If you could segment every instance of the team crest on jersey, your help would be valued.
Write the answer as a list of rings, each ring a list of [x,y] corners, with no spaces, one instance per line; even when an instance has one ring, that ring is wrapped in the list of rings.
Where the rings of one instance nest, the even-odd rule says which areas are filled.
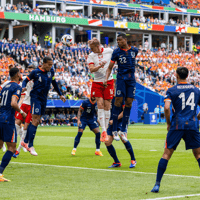
[[[103,55],[98,55],[98,58],[101,59],[103,58]]]
[[[121,91],[119,90],[117,90],[117,95],[120,95],[121,93]]]
[[[36,108],[35,111],[37,114],[39,112],[39,108]]]
[[[95,92],[93,92],[93,95],[95,95]]]
[[[48,72],[47,75],[49,79],[51,76],[51,72]]]
[[[131,52],[132,59],[133,58],[135,57],[135,52]]]
[[[17,90],[17,94],[20,95],[20,90]]]

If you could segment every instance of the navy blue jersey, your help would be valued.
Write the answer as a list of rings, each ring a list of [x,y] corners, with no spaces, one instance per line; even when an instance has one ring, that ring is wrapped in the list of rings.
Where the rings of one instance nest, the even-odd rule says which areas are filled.
[[[124,50],[120,48],[116,48],[113,52],[111,60],[111,62],[117,62],[118,66],[118,71],[117,78],[121,78],[125,80],[132,79],[136,78],[135,77],[135,59],[138,53],[138,49],[134,47],[130,47],[130,49],[126,50]]]
[[[0,122],[11,124],[15,124],[15,120],[14,115],[15,115],[15,111],[11,106],[11,104],[12,96],[16,96],[18,99],[20,98],[22,89],[21,88],[16,82],[10,82],[4,86],[1,92],[1,100],[0,117]]]
[[[88,119],[86,120],[91,119],[97,118],[96,117],[96,111],[97,103],[92,103],[90,100],[90,99],[83,101],[80,107],[84,110],[82,113],[81,118],[79,119],[83,120]]]
[[[166,94],[165,101],[171,101],[174,110],[171,122],[171,125],[170,130],[194,130],[198,131],[199,129],[199,122],[197,118],[197,107],[200,103],[200,90],[194,86],[190,84],[186,83],[182,83],[168,89]]]
[[[36,98],[40,100],[45,101],[47,100],[47,96],[50,88],[51,83],[53,84],[54,88],[58,93],[60,95],[62,95],[59,89],[55,80],[53,67],[49,72],[47,72],[43,70],[39,67],[38,68],[32,71],[27,77],[28,78],[24,80],[22,84],[22,88],[25,88],[28,81],[32,80],[34,81],[34,85],[32,90],[30,94],[31,98]]]
[[[111,111],[110,120],[113,120],[113,112],[115,100],[115,96],[112,100],[111,105]],[[125,104],[124,100],[123,100],[121,108],[119,114],[122,112],[125,105]],[[118,123],[121,123],[122,122],[122,118],[118,120]]]

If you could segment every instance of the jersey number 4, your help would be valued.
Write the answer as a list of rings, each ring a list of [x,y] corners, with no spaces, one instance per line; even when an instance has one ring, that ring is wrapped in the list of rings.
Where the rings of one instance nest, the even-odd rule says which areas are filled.
[[[182,110],[185,109],[186,106],[191,106],[191,110],[194,110],[195,104],[194,100],[195,98],[194,92],[191,92],[189,98],[188,96],[187,102],[185,98],[185,94],[183,91],[179,96],[180,99],[181,97],[182,101]]]

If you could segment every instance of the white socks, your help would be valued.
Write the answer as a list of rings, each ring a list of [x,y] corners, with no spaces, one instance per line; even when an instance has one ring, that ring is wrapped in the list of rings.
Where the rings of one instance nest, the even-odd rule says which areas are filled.
[[[107,129],[109,124],[110,118],[110,110],[108,111],[104,110],[105,117],[105,121],[106,131]]]
[[[74,148],[72,149],[76,151],[76,148]]]
[[[102,127],[102,132],[106,131],[105,122],[105,118],[104,109],[98,109],[98,119],[100,123],[101,129]]]
[[[23,142],[25,138],[27,133],[27,130],[23,130],[23,133],[21,138],[20,143],[17,149],[17,150],[19,153],[22,147],[21,144],[22,140]]]
[[[17,131],[17,135],[21,136],[19,137],[21,138],[22,137],[22,133],[21,128],[19,125],[15,124],[16,129]]]

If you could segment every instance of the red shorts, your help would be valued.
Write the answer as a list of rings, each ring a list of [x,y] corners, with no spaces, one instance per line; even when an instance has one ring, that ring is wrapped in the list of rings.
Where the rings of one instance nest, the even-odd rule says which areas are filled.
[[[25,121],[22,115],[18,112],[16,110],[15,114],[15,118],[21,120],[21,121],[26,123],[30,123],[32,119],[32,116],[30,112],[31,110],[31,106],[26,104],[22,104],[20,108],[21,110],[27,114],[26,119],[25,117]]]
[[[92,84],[91,93],[91,97],[102,97],[104,100],[113,99],[114,95],[114,79],[110,80],[107,83],[107,87],[106,89],[103,85],[103,82],[93,82]]]

